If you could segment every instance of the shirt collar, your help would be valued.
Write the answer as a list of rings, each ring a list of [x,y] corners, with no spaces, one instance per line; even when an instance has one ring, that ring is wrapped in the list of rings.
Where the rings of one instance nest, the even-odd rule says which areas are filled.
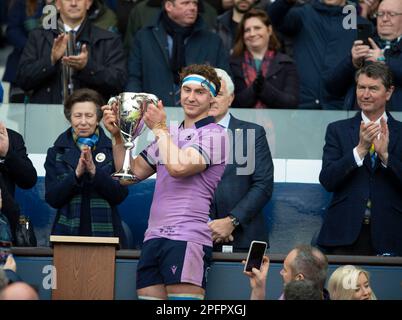
[[[66,33],[71,31],[72,30],[76,32],[78,31],[81,25],[81,24],[75,27],[76,28],[71,28],[71,27],[65,24],[64,25],[64,29]]]
[[[386,112],[384,112],[381,117],[376,120],[375,122],[376,124],[380,124],[380,119],[383,118],[387,123],[388,118]],[[361,115],[364,122],[366,124],[372,121],[362,112],[361,111]]]
[[[196,129],[198,129],[211,123],[215,123],[215,121],[214,117],[210,116],[208,116],[194,123]],[[183,127],[184,129],[184,122],[183,120],[179,127]]]
[[[218,122],[216,123],[219,125],[225,128],[226,129],[228,129],[230,120],[231,118],[231,116],[229,112],[227,112],[223,118]]]

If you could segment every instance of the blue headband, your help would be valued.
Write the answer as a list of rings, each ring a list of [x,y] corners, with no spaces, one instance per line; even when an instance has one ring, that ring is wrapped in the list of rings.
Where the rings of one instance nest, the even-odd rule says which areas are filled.
[[[199,84],[203,87],[209,89],[210,92],[213,97],[217,96],[216,95],[216,86],[211,82],[209,81],[204,77],[196,74],[192,74],[185,77],[182,82],[182,86],[185,84],[191,83],[195,84]]]

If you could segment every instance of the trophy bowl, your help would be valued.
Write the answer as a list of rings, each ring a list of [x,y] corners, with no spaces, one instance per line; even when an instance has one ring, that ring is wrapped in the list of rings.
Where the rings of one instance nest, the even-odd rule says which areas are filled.
[[[109,99],[108,104],[110,105],[117,104],[118,108],[117,118],[119,122],[114,124],[119,128],[124,142],[124,146],[126,150],[122,169],[112,174],[113,178],[120,180],[120,182],[129,184],[138,182],[139,180],[131,170],[130,165],[130,151],[134,148],[136,139],[142,134],[145,129],[145,124],[143,118],[143,116],[146,111],[147,105],[150,103],[157,105],[158,99],[155,95],[147,93],[140,93],[124,92],[116,96]]]

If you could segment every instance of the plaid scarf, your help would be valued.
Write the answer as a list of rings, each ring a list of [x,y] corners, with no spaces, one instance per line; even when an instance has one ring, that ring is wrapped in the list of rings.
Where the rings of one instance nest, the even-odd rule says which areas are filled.
[[[244,58],[242,63],[242,67],[244,78],[247,88],[251,86],[256,78],[258,73],[255,62],[255,60],[252,55],[247,49],[244,53]],[[265,78],[268,72],[269,67],[272,61],[275,56],[275,52],[271,50],[267,50],[262,61],[261,65],[261,69],[262,74]],[[267,106],[264,103],[258,100],[254,108],[263,108]]]

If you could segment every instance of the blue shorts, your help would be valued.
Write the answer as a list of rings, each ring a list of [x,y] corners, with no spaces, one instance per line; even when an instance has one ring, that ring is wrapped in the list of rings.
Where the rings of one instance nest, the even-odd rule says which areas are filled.
[[[188,283],[196,285],[205,289],[206,285],[208,272],[212,261],[212,247],[184,241],[165,239],[167,238],[157,238],[146,241],[143,245],[140,258],[137,269],[137,281],[136,283],[137,289],[159,284],[169,285],[183,283]]]

